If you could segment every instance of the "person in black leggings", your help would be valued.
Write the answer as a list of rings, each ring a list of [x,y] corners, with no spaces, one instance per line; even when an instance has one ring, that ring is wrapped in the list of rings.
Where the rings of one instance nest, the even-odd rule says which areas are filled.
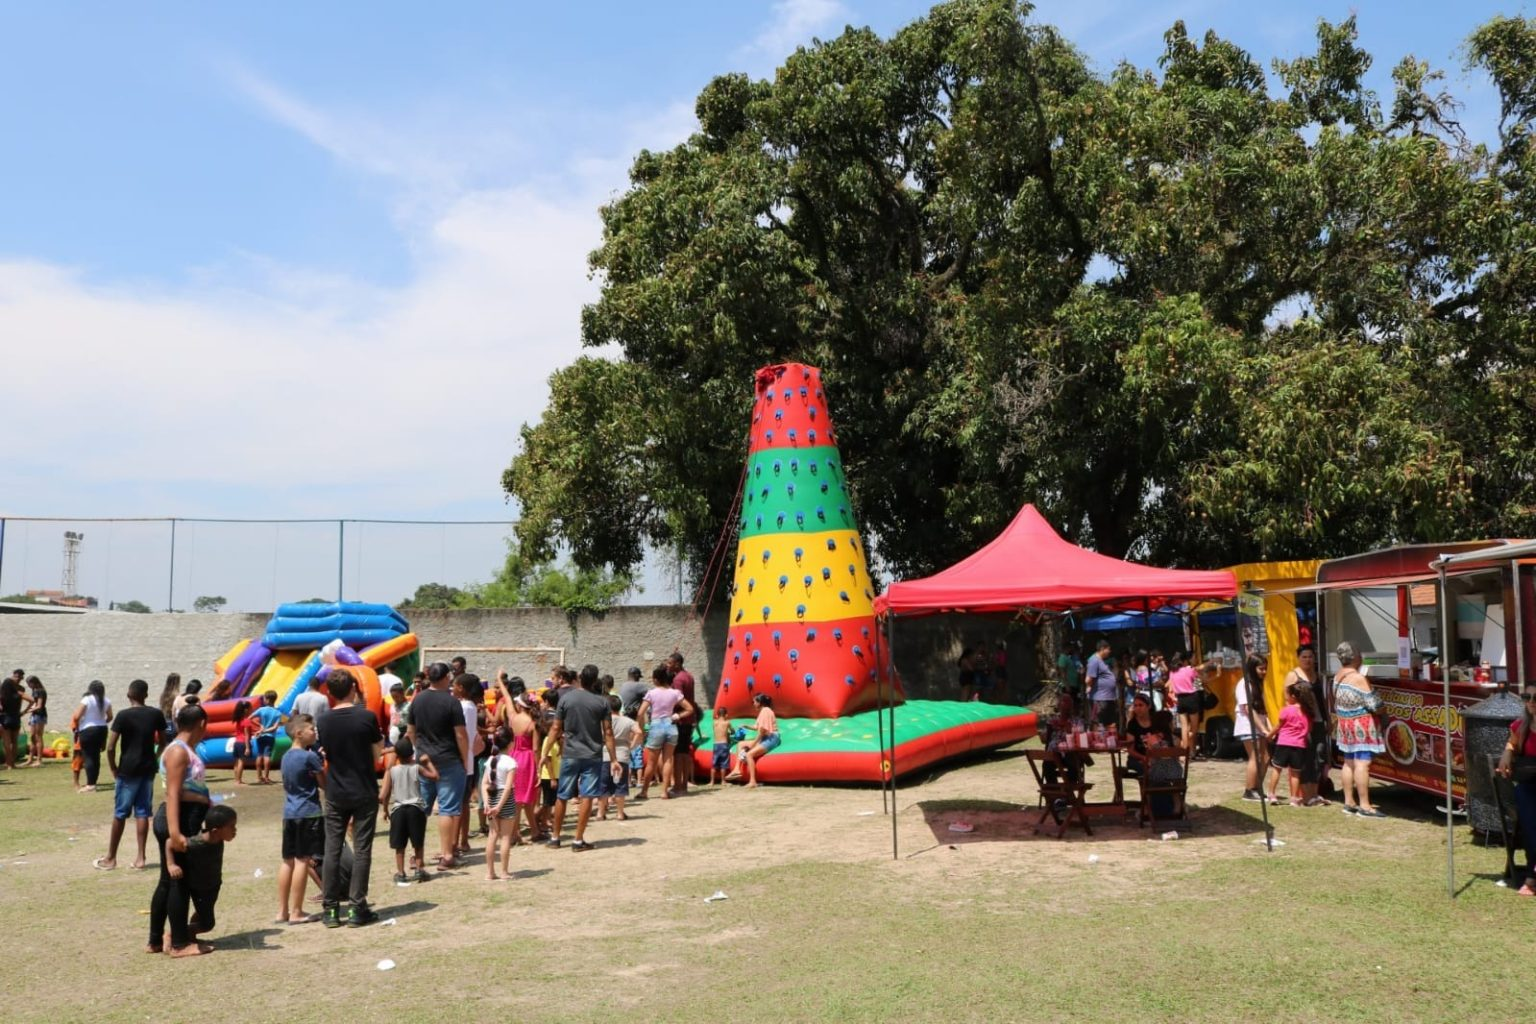
[[[93,680],[88,687],[86,696],[74,713],[71,725],[77,731],[85,773],[86,784],[81,791],[95,792],[100,773],[101,759],[108,737],[108,726],[113,714],[110,701],[106,698],[104,684],[99,680]],[[86,722],[85,717],[88,711],[92,713],[93,721]]]
[[[178,736],[162,755],[161,764],[166,790],[166,799],[155,812],[153,830],[160,857],[157,885],[151,900],[148,952],[168,952],[174,956],[190,956],[209,951],[207,947],[191,941],[185,914],[187,900],[179,898],[172,901],[173,889],[183,883],[169,874],[170,859],[186,849],[187,840],[201,833],[210,804],[201,761],[196,754],[196,747],[204,737],[208,717],[201,706],[194,704],[183,708],[176,716]],[[172,930],[170,950],[164,948],[164,931],[169,918]],[[171,917],[173,901],[179,913]]]

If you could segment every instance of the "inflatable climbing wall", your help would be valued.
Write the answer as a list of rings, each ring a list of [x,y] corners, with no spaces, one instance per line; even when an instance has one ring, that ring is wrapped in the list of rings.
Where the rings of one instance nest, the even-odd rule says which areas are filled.
[[[874,589],[846,488],[846,479],[819,369],[793,363],[764,368],[756,375],[756,395],[741,508],[728,637],[716,704],[727,707],[733,715],[749,715],[754,694],[769,693],[781,717],[834,718],[875,707],[880,653],[873,611]]]

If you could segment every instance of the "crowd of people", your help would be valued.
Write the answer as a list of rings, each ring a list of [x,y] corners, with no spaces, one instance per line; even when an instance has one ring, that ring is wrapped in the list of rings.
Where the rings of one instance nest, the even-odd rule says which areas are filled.
[[[582,853],[597,847],[587,834],[592,819],[625,821],[630,800],[685,796],[694,780],[694,750],[711,737],[711,783],[757,782],[757,761],[780,744],[777,721],[768,694],[753,698],[754,726],[731,728],[732,709],[716,706],[708,732],[695,680],[676,651],[645,680],[637,667],[620,686],[590,663],[578,672],[562,665],[537,689],[500,670],[487,685],[461,658],[429,665],[408,682],[386,671],[378,677],[386,698],[386,722],[364,703],[357,677],[345,666],[333,666],[282,714],[271,692],[237,706],[233,745],[237,785],[283,785],[276,922],[361,927],[377,919],[368,899],[376,829],[387,829],[396,885],[411,885],[464,866],[471,838],[483,834],[486,880],[508,879],[513,848],[535,844]],[[156,708],[142,679],[128,684],[128,708],[114,709],[100,681],[91,683],[71,717],[78,791],[95,790],[102,750],[116,784],[108,851],[93,862],[97,870],[114,870],[128,819],[136,824],[135,869],[146,869],[151,834],[158,852],[158,874],[150,903],[148,951],[184,958],[212,949],[197,938],[214,927],[224,846],[238,834],[238,814],[209,790],[207,766],[197,752],[209,726],[201,682],[172,675]],[[46,692],[33,676],[30,701],[5,715],[46,714]],[[6,680],[2,708],[27,675],[19,671]],[[290,748],[278,760],[274,751],[279,730],[291,737]],[[310,884],[319,888],[320,913],[305,909]],[[436,818],[436,853],[428,852],[428,825]],[[30,763],[40,763],[40,738],[29,746]],[[155,776],[163,781],[163,800],[154,805]]]
[[[1369,799],[1369,768],[1372,757],[1385,752],[1380,698],[1361,669],[1362,655],[1352,643],[1344,642],[1334,652],[1341,667],[1328,686],[1318,668],[1316,651],[1309,645],[1298,646],[1295,666],[1282,683],[1283,704],[1270,709],[1265,689],[1269,658],[1255,653],[1246,658],[1234,692],[1233,739],[1242,743],[1245,755],[1244,800],[1311,808],[1331,806],[1329,792],[1340,799],[1345,814],[1366,818],[1386,817]],[[1204,759],[1198,742],[1204,716],[1219,703],[1213,687],[1221,666],[1214,659],[1197,663],[1185,652],[1164,653],[1157,649],[1113,652],[1109,640],[1100,638],[1085,663],[1076,644],[1068,644],[1058,659],[1058,728],[1071,728],[1072,722],[1087,721],[1133,735],[1137,751],[1150,735],[1157,743],[1180,746],[1191,761]],[[1340,782],[1335,788],[1328,777],[1334,752],[1341,758]],[[1281,781],[1286,782],[1286,795],[1280,796]]]

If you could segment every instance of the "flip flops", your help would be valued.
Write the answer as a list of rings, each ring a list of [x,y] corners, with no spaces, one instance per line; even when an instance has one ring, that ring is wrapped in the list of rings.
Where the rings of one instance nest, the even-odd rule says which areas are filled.
[[[105,863],[106,857],[98,857],[93,860],[92,865],[94,869],[101,871],[111,871],[117,869],[115,864],[109,865]]]

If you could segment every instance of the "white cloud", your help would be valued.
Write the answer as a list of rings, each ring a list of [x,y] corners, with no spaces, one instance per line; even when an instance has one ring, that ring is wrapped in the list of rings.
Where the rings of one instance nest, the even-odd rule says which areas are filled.
[[[266,113],[360,173],[389,179],[403,198],[430,191],[433,200],[397,222],[415,262],[409,281],[392,289],[253,256],[197,275],[182,288],[91,281],[71,268],[25,260],[0,261],[0,330],[8,379],[26,384],[11,393],[6,417],[38,429],[0,431],[0,467],[12,512],[200,514],[219,509],[188,507],[184,492],[189,481],[210,489],[253,487],[270,498],[241,508],[248,515],[412,514],[473,495],[492,496],[515,447],[517,425],[543,413],[549,374],[579,355],[579,309],[598,294],[585,260],[600,239],[599,205],[625,186],[624,170],[635,149],[673,145],[692,128],[691,109],[683,103],[612,126],[595,152],[547,153],[543,175],[471,188],[465,166],[441,155],[440,139],[377,131],[242,72],[241,89]]]
[[[743,48],[743,55],[771,60],[776,63],[799,46],[807,43],[818,33],[839,29],[847,22],[849,11],[839,0],[779,0],[773,6],[772,17],[753,40]]]

